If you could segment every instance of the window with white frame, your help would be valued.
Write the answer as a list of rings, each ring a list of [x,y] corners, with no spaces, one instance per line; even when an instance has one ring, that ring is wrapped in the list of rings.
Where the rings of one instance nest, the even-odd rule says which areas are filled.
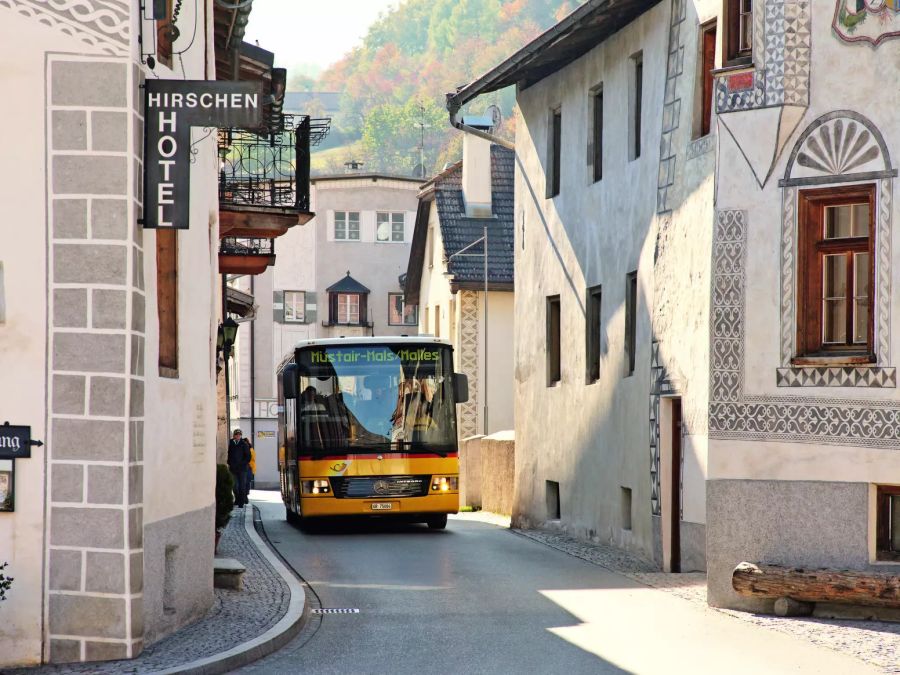
[[[346,294],[342,293],[337,295],[338,321],[339,324],[360,324],[360,298],[359,294]]]
[[[345,240],[360,241],[360,212],[335,211],[334,218],[334,240]]]
[[[388,325],[405,326],[413,326],[418,325],[418,320],[417,305],[406,305],[404,294],[400,293],[389,293],[389,304]]]
[[[378,212],[376,216],[376,240],[379,242],[403,242],[405,238],[404,213],[400,212]]]
[[[284,291],[284,322],[290,322],[303,323],[305,320],[305,292],[301,291]]]

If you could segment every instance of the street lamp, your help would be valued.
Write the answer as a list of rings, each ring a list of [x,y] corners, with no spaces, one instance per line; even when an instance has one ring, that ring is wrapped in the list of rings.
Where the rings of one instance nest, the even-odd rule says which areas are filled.
[[[448,263],[455,257],[483,257],[484,302],[484,387],[483,410],[483,420],[484,436],[488,435],[488,340],[488,226],[485,222],[482,237],[470,243],[458,251],[448,256]],[[483,253],[466,253],[469,249],[483,242]]]
[[[230,432],[230,381],[228,365],[228,361],[236,338],[239,325],[233,318],[227,317],[223,323],[219,325],[217,335],[217,351],[221,351],[224,359],[225,377],[225,385],[226,405],[225,409],[226,417],[226,427]]]

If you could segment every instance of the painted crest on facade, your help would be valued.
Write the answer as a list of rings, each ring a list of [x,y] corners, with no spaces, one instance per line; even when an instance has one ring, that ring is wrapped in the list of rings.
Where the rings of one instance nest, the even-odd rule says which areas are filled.
[[[833,22],[833,28],[838,38],[849,43],[866,42],[876,47],[884,41],[900,36],[900,0],[837,0]]]

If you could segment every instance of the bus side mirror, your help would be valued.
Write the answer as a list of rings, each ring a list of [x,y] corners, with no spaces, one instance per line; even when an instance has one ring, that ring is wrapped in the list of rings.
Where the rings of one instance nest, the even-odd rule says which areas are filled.
[[[282,387],[285,400],[298,398],[298,387],[297,364],[287,364],[282,372]]]
[[[455,402],[458,404],[467,402],[469,400],[468,383],[468,379],[467,375],[459,373],[453,373],[453,387]]]

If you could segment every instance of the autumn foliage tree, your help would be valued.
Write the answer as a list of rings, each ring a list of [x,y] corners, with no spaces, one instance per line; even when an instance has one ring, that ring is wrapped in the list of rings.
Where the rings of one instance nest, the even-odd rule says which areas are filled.
[[[334,127],[348,137],[361,139],[367,169],[409,174],[419,165],[424,127],[424,165],[428,176],[459,157],[458,133],[449,126],[445,104],[445,94],[470,81],[505,59],[581,3],[573,0],[407,0],[383,15],[371,26],[362,43],[319,77],[318,89],[342,92],[340,111],[334,120]],[[488,105],[497,104],[507,120],[511,117],[515,94],[509,89],[479,98],[472,112],[481,113]],[[511,126],[507,121],[502,130],[511,134]]]

